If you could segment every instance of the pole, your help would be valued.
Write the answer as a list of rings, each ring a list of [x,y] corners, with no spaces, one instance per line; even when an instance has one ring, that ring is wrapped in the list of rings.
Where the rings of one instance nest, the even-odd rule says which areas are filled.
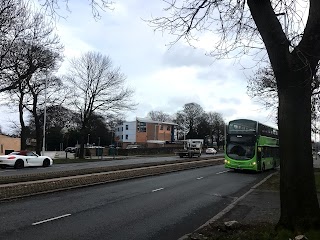
[[[45,148],[45,142],[46,126],[46,110],[47,94],[47,77],[48,77],[46,73],[45,82],[45,94],[44,109],[44,117],[43,132],[43,141],[42,152],[42,156],[44,156]]]
[[[184,149],[186,149],[185,144],[186,136],[185,132],[186,128],[186,116],[184,116],[184,128],[183,126],[184,134]]]

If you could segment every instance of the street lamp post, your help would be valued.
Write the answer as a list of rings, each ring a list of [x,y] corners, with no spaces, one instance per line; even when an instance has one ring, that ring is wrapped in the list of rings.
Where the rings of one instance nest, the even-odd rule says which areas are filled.
[[[87,146],[89,146],[89,140],[90,134],[88,134],[87,137]]]
[[[46,73],[45,80],[45,94],[44,109],[44,116],[43,131],[43,141],[42,152],[42,156],[44,156],[45,148],[45,142],[46,126],[46,110],[47,94],[47,75]]]
[[[184,122],[183,127],[184,141],[184,149],[186,149],[185,142],[186,144],[186,116],[187,115],[183,114]]]

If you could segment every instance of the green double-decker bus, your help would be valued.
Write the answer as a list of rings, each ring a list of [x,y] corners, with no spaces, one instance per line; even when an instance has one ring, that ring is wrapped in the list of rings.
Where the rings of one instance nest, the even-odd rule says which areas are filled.
[[[258,171],[263,171],[267,169],[271,169],[279,166],[280,161],[279,154],[279,147],[278,130],[255,121],[246,119],[239,119],[230,121],[226,129],[225,163],[225,168],[236,169],[242,169]]]

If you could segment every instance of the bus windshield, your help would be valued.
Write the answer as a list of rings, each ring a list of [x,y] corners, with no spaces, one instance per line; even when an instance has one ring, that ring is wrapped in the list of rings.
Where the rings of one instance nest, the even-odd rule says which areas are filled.
[[[231,158],[237,160],[248,160],[253,158],[255,153],[255,146],[253,145],[249,145],[241,143],[232,143],[232,142],[227,145],[227,155]]]
[[[245,136],[239,135],[229,135],[227,139],[227,145],[226,152],[229,157],[235,160],[248,160],[253,158],[255,154],[255,145],[256,137],[253,135],[243,135]]]

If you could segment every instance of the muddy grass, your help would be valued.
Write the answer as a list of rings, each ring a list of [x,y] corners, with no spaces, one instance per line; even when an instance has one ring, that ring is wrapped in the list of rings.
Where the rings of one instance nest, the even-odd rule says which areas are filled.
[[[280,187],[280,173],[278,172],[270,178],[265,182],[258,187],[258,189],[263,190],[279,191]],[[315,169],[314,173],[315,175],[315,180],[317,191],[320,192],[320,169]]]
[[[297,233],[295,234],[291,232],[283,230],[277,232],[274,225],[267,223],[262,223],[254,225],[243,225],[238,223],[230,227],[226,227],[223,222],[216,222],[208,226],[189,236],[189,239],[196,240],[286,240],[293,239],[300,234]],[[320,230],[317,231],[311,231],[305,234],[308,240],[320,240]]]

